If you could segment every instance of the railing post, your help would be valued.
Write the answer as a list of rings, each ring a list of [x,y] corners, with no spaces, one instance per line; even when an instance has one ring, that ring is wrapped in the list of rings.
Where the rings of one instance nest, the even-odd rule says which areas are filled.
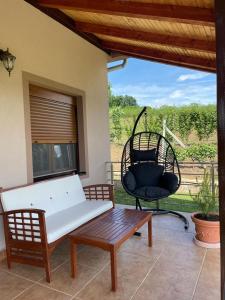
[[[113,162],[111,162],[111,184],[114,184],[114,168],[113,170],[114,166],[113,168]]]
[[[214,196],[215,194],[215,178],[214,165],[212,161],[211,168],[211,191]]]

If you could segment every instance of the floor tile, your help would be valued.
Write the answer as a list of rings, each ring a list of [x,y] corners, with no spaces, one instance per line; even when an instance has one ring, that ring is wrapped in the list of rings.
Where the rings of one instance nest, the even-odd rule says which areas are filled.
[[[194,300],[220,300],[220,255],[219,250],[214,250],[210,249],[212,250],[207,250],[207,252],[204,264],[199,279],[196,289],[194,297]]]
[[[120,252],[118,255],[118,288],[116,292],[111,292],[111,282],[110,267],[109,265],[92,280],[77,296],[83,300],[110,300],[114,299],[119,300],[125,300],[130,298],[144,278],[154,263],[154,259],[136,255],[130,253]]]
[[[15,297],[26,289],[33,284],[32,282],[6,272],[2,271],[0,271],[0,299],[3,300],[10,300]]]
[[[168,289],[168,286],[165,287],[159,283],[156,283],[155,289],[151,287],[150,289],[142,290],[135,295],[132,299],[133,300],[163,300],[191,300],[191,297],[188,295],[186,295],[175,290],[174,288],[170,287]]]
[[[70,263],[65,263],[65,264],[58,268],[56,271],[52,272],[52,280],[50,284],[43,280],[40,283],[44,285],[49,286],[55,289],[71,295],[73,295],[79,291],[97,272],[97,270],[84,265],[80,265],[78,264],[77,276],[75,279],[70,276],[71,272],[70,265]]]
[[[159,262],[147,277],[137,292],[134,298],[135,300],[144,299],[152,299],[156,300],[160,299],[169,300],[175,299],[179,300],[182,299],[186,299],[190,300],[193,293],[198,274],[197,272],[187,271],[181,267],[168,265],[164,265]]]
[[[70,277],[70,246],[67,239],[57,247],[53,253],[51,260],[52,280],[50,284],[46,282],[44,269],[31,266],[13,263],[11,271],[7,269],[6,262],[0,262],[0,300],[11,300],[15,298],[21,300],[52,300],[70,299],[77,300],[195,300],[220,300],[220,251],[216,249],[207,250],[197,246],[193,242],[194,233],[192,224],[188,232],[184,231],[183,224],[179,219],[172,216],[153,216],[153,247],[148,247],[147,233],[148,229],[146,223],[140,230],[142,237],[133,236],[121,246],[118,252],[118,292],[111,292],[110,253],[94,247],[78,245],[78,272],[76,280]]]
[[[70,248],[69,244],[67,240],[65,240],[64,242],[57,247],[56,248],[53,252],[51,256],[51,262],[50,260],[51,268],[53,270],[59,266],[67,261],[70,257]]]
[[[108,263],[109,259],[109,252],[95,247],[85,246],[84,246],[81,251],[78,252],[78,263],[82,265],[87,265],[85,266],[91,267],[97,270],[101,269],[102,267]]]
[[[204,257],[205,250],[197,247],[193,244],[189,246],[184,245],[168,244],[167,246],[163,251],[159,259],[154,267],[148,275],[134,297],[134,300],[150,299],[159,300],[157,299],[172,300],[191,300],[193,294]]]
[[[176,245],[178,244],[169,243],[167,242],[165,247],[160,258],[160,262],[170,265],[176,265],[184,267],[184,271],[191,269],[195,269],[199,270],[203,261],[206,251],[206,249],[197,246],[192,242],[188,245],[184,244]]]
[[[141,236],[141,237],[134,236],[124,242],[120,248],[120,251],[126,251],[126,252],[144,256],[153,258],[157,258],[165,247],[165,243],[162,242],[155,239],[153,241],[153,246],[151,247],[148,246],[148,239],[145,237]]]
[[[37,284],[28,289],[18,297],[17,296],[16,300],[66,300],[71,299],[71,297],[67,295],[40,285]]]
[[[5,259],[2,263],[1,261],[0,268],[1,268],[13,274],[15,274],[30,280],[35,281],[39,280],[44,277],[45,277],[45,272],[44,268],[41,268],[29,265],[16,263],[12,263],[11,269],[8,269],[6,262],[6,260]]]
[[[153,226],[153,239],[156,239],[161,240],[165,242],[166,241],[171,244],[181,245],[181,244],[185,245],[189,245],[192,243],[194,235],[193,233],[187,232],[175,231],[168,229],[155,226],[154,228]]]

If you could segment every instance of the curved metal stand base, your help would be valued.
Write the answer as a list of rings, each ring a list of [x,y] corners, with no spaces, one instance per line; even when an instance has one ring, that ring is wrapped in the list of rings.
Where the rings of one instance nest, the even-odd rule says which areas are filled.
[[[153,215],[156,215],[169,214],[173,215],[179,218],[184,222],[184,226],[185,230],[188,230],[189,226],[189,222],[185,216],[180,213],[171,210],[167,210],[161,209],[159,207],[159,201],[156,202],[157,207],[155,208],[142,208],[142,207],[138,198],[136,198],[136,209],[139,209],[145,211],[149,211],[153,213]]]
[[[185,216],[179,213],[174,211],[161,209],[157,208],[155,209],[148,209],[142,208],[143,211],[149,211],[153,213],[153,215],[157,215],[170,214],[175,216],[179,218],[184,222],[184,226],[185,230],[188,230],[189,226],[189,222]]]

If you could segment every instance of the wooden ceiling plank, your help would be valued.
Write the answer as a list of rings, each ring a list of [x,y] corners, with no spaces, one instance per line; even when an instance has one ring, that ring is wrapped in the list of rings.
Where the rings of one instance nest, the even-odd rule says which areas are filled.
[[[138,58],[142,58],[163,63],[173,64],[174,65],[192,68],[209,72],[215,72],[216,68],[215,63],[216,62],[211,60],[195,57],[176,55],[162,51],[154,50],[147,48],[130,45],[124,44],[123,43],[109,42],[106,41],[102,43],[104,47],[109,50],[119,52],[119,53],[131,56]]]
[[[160,34],[137,30],[133,30],[119,27],[108,26],[91,23],[81,22],[76,22],[76,28],[80,31],[86,32],[88,33],[105,35],[114,37],[118,37],[126,39],[143,41],[144,42],[153,43],[188,49],[213,53],[215,53],[215,41],[211,41],[195,39],[191,38],[174,36],[170,35]]]
[[[92,44],[104,51],[103,47],[102,49],[101,41],[95,36],[91,34],[83,32],[78,31],[76,27],[73,19],[61,11],[57,9],[40,6],[36,0],[23,0],[38,9],[42,12],[61,24],[73,32],[77,34]]]
[[[198,24],[208,26],[215,26],[215,18],[213,9],[206,8],[202,8],[187,6],[175,5],[171,5],[155,3],[143,3],[131,1],[113,0],[62,0],[39,0],[38,3],[43,6],[48,7],[60,9],[64,9],[77,10],[81,11],[99,13],[111,15],[123,16],[139,18],[154,19],[158,20],[182,23],[193,24]]]

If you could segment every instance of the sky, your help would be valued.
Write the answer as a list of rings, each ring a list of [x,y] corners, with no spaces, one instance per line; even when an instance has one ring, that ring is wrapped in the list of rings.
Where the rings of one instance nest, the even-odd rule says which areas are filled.
[[[144,106],[159,107],[165,105],[170,105],[174,106],[187,105],[192,103],[205,104],[211,104],[216,102],[216,77],[214,74],[177,67],[137,59],[129,58],[127,64],[124,69],[111,72],[109,72],[108,78],[112,88],[113,94],[118,95],[129,95],[135,97],[140,106]]]

